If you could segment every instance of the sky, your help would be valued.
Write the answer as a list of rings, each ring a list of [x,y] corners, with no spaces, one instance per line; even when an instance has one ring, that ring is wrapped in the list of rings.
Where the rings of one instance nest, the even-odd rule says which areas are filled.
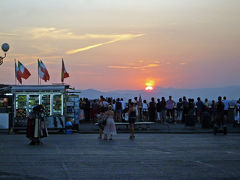
[[[50,75],[50,81],[41,84],[61,83],[61,60],[64,59],[66,69],[70,76],[63,81],[78,89],[95,89],[104,91],[129,89],[130,90],[144,89],[147,82],[153,82],[153,86],[180,88],[193,88],[218,87],[240,85],[240,21],[239,0],[171,0],[165,1],[159,0],[39,0],[0,0],[0,44],[7,43],[11,46],[4,61],[0,68],[0,83],[9,84],[15,84],[15,72],[14,59],[19,60],[26,66],[32,75],[27,80],[23,80],[23,85],[37,84],[38,75],[37,66],[37,59],[41,59],[47,68]],[[4,55],[0,49],[0,56]]]

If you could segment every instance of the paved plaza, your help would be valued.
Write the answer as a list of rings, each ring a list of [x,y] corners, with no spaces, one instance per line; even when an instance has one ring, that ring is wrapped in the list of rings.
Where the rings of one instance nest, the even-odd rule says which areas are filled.
[[[211,134],[136,134],[136,139],[132,141],[128,139],[128,134],[123,133],[118,135],[111,141],[97,140],[97,134],[78,134],[66,135],[52,134],[47,138],[43,140],[44,144],[39,146],[30,146],[24,135],[0,135],[0,180],[27,180],[31,179],[38,180],[54,180],[97,179],[95,180],[104,179],[149,179],[168,180],[179,179],[198,180],[207,179],[212,180],[216,179],[223,180],[236,180],[240,179],[240,134],[229,134],[226,136],[219,134],[215,136]]]

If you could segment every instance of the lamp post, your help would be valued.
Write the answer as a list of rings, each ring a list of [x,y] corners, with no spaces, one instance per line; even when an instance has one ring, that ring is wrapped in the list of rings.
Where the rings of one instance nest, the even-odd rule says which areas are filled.
[[[9,45],[6,43],[4,43],[4,45],[3,43],[1,47],[4,52],[4,56],[2,56],[4,57],[0,56],[0,65],[4,64],[3,63],[3,59],[6,57],[6,53],[9,49]]]

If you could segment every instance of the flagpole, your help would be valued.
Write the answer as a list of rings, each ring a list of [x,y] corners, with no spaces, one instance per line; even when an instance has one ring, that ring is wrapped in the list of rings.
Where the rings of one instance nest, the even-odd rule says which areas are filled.
[[[38,86],[39,84],[39,59],[36,61],[38,61],[37,65],[38,73],[37,78],[38,76]]]
[[[62,63],[61,76],[61,81],[63,85],[64,83],[64,78],[62,77],[63,71],[63,57],[62,59]]]
[[[16,59],[14,59],[15,63],[15,86],[16,84]]]

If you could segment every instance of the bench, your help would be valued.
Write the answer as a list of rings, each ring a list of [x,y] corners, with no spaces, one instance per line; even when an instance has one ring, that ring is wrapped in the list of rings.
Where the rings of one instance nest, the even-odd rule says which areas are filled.
[[[151,125],[155,124],[155,122],[135,122],[135,124],[134,124],[136,128],[139,128],[141,126],[145,126],[146,129],[149,129]],[[127,122],[115,122],[115,123],[117,130],[119,126],[126,126],[127,130],[129,127],[129,123]],[[95,123],[95,125],[98,125],[98,123]]]

